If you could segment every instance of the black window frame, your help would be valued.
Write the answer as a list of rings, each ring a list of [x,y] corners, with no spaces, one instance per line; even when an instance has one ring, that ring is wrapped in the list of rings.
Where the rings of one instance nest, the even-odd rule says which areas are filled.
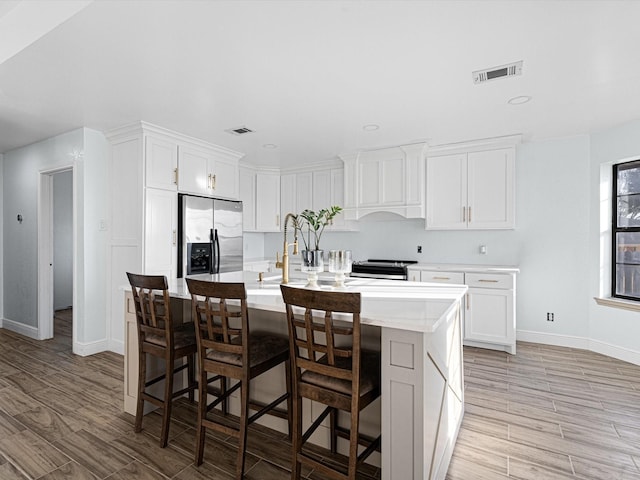
[[[622,233],[635,232],[640,233],[640,226],[634,227],[622,227],[618,226],[618,207],[619,203],[618,182],[618,176],[619,170],[626,170],[636,168],[640,171],[640,159],[613,165],[612,198],[612,211],[611,228],[612,232],[611,241],[611,297],[640,302],[640,292],[637,296],[632,296],[616,293],[617,287],[617,281],[618,265],[636,265],[636,263],[629,263],[618,261],[618,247],[617,234]]]

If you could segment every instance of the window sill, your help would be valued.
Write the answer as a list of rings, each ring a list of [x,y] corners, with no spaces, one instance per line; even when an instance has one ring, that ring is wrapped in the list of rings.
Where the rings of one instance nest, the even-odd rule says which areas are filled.
[[[609,297],[605,298],[598,297],[594,297],[594,299],[598,305],[640,312],[640,302],[637,302],[621,299]]]

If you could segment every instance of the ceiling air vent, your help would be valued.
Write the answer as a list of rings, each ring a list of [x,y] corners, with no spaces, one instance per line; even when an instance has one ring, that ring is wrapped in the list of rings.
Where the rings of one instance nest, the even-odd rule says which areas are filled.
[[[226,130],[225,131],[231,134],[236,135],[241,135],[251,133],[254,131],[245,126],[241,126],[239,127],[233,128]]]
[[[472,72],[474,84],[478,84],[497,79],[522,74],[523,61],[519,61],[510,64],[494,67],[487,69]]]

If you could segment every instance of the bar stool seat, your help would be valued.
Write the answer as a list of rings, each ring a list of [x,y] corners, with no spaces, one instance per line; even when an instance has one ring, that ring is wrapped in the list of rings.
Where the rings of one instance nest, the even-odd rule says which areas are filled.
[[[362,367],[360,379],[360,395],[365,396],[371,393],[376,394],[378,389],[380,388],[379,375],[381,360],[380,353],[363,350],[361,352],[361,361]],[[300,381],[308,384],[313,385],[347,395],[352,395],[352,382],[348,380],[334,377],[307,370],[301,376]],[[338,357],[335,361],[335,366],[342,369],[351,369],[351,360],[346,358]],[[318,364],[328,365],[328,360],[325,355],[318,360]]]
[[[288,357],[289,348],[288,339],[260,333],[251,334],[252,347],[249,353],[249,367],[255,367],[266,362],[274,356],[285,355]],[[207,353],[206,358],[215,361],[235,365],[239,367],[243,365],[243,358],[242,354],[212,350]],[[229,344],[242,346],[242,339],[236,336]]]
[[[187,393],[190,401],[194,401],[194,392],[197,387],[195,376],[195,359],[197,347],[194,325],[190,323],[175,325],[173,321],[166,277],[160,276],[127,273],[132,290],[136,310],[139,365],[138,392],[136,411],[135,431],[140,432],[142,428],[145,401],[157,406],[163,410],[160,443],[161,448],[167,447],[173,400]],[[155,378],[147,381],[147,354],[164,360],[165,366],[164,372]],[[174,392],[174,375],[186,368],[188,373],[187,387]],[[159,398],[151,393],[147,388],[164,380],[163,398]],[[175,360],[187,358],[186,362],[176,368]]]

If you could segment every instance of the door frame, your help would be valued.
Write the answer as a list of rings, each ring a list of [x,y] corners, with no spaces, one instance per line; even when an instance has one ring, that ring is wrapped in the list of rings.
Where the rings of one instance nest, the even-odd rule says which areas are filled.
[[[72,236],[73,240],[72,267],[72,303],[75,308],[77,304],[76,233],[77,218],[76,201],[76,170],[74,164],[68,164],[49,169],[39,171],[37,208],[38,278],[37,308],[38,326],[38,340],[52,339],[54,333],[53,314],[54,310],[53,301],[53,252],[54,248],[53,229],[53,176],[58,173],[62,173],[68,171],[72,171]],[[72,345],[76,345],[76,308],[72,309]]]

